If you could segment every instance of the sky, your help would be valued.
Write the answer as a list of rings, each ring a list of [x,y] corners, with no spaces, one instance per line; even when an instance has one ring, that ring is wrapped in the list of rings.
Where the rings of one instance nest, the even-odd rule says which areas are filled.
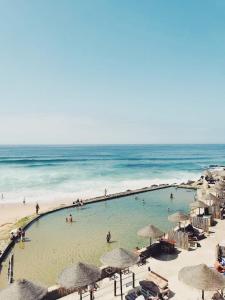
[[[225,0],[190,0],[186,1],[174,0],[48,0],[35,1],[31,0],[0,0],[0,144],[97,144],[180,143],[225,143]]]

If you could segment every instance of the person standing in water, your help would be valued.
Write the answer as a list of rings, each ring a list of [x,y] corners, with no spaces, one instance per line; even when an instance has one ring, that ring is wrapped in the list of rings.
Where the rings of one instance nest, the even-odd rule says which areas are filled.
[[[110,243],[111,239],[111,235],[110,230],[107,234],[106,239],[107,243]]]
[[[173,199],[173,193],[170,194],[170,199]]]
[[[38,202],[36,205],[36,214],[40,213],[39,212],[39,208],[40,209]]]
[[[73,222],[73,218],[71,213],[69,216],[69,222],[72,223]]]

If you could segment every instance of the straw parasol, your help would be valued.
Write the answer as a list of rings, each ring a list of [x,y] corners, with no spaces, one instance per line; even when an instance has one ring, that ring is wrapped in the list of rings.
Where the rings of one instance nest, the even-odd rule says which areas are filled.
[[[180,223],[183,221],[189,220],[189,216],[179,211],[173,214],[168,216],[168,220],[171,222],[178,223],[179,225],[179,229],[180,227]]]
[[[203,208],[207,208],[208,206],[207,204],[202,201],[198,200],[196,201],[195,201],[191,203],[190,204],[191,209],[199,209],[199,216],[200,214],[200,209]]]
[[[103,255],[100,259],[101,262],[105,265],[116,268],[120,269],[120,285],[121,295],[121,299],[123,299],[122,282],[122,270],[133,265],[137,263],[139,259],[139,256],[136,254],[132,253],[132,252],[122,248],[117,248]]]
[[[67,268],[63,270],[63,271],[60,275],[58,281],[59,284],[65,288],[69,289],[70,288],[82,288],[86,286],[94,283],[100,279],[101,277],[101,273],[100,269],[92,265],[87,264],[79,262],[78,263]],[[82,293],[80,293],[80,299],[82,299]],[[92,299],[92,292],[90,295],[90,299]]]
[[[138,235],[146,238],[150,238],[150,246],[152,242],[152,239],[155,239],[160,237],[164,235],[164,232],[163,232],[158,228],[153,225],[149,224],[149,225],[141,229],[137,232]]]
[[[208,170],[207,170],[203,173],[205,177],[207,176],[209,178],[213,178],[213,174]]]
[[[215,188],[219,190],[225,190],[225,182],[224,181],[220,181],[215,184]]]
[[[202,299],[204,299],[204,291],[213,291],[217,290],[222,289],[225,287],[225,279],[223,275],[204,264],[200,264],[200,265],[185,267],[180,270],[178,274],[178,278],[181,282],[182,281],[188,285],[197,289],[202,290]]]
[[[23,279],[21,279],[11,284],[0,292],[0,300],[39,300],[44,299],[48,292],[47,288],[37,285],[30,281]]]
[[[225,178],[225,170],[223,170],[219,172],[219,176],[223,178]]]
[[[205,197],[205,201],[209,201],[210,203],[211,206],[212,204],[211,203],[215,204],[220,203],[220,199],[211,193],[207,194]]]

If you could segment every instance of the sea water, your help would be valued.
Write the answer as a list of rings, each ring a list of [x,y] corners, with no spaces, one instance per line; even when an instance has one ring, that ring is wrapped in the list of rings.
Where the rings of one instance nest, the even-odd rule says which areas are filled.
[[[33,224],[26,233],[26,243],[18,242],[13,250],[14,254],[14,279],[25,278],[48,285],[54,285],[57,281],[58,276],[64,268],[79,261],[94,264],[100,266],[100,256],[116,247],[123,247],[131,250],[138,246],[140,248],[149,244],[149,239],[141,238],[137,236],[137,231],[148,224],[153,224],[165,232],[177,224],[173,224],[168,221],[168,215],[180,210],[184,212],[189,212],[189,203],[194,201],[194,197],[195,191],[186,189],[166,188],[165,189],[157,190],[136,195],[86,205],[80,208],[72,208],[59,211],[43,217]],[[7,281],[7,273],[8,259],[3,264],[3,268],[0,277],[0,287],[5,286]],[[106,235],[110,229],[112,237],[112,243],[108,244],[106,241]],[[65,221],[69,214],[73,214],[74,222],[69,224]],[[173,199],[169,199],[172,192],[174,196]]]
[[[105,187],[109,193],[148,186],[152,184],[169,183],[178,183],[185,182],[190,179],[198,179],[202,171],[212,165],[225,165],[225,145],[86,145],[88,146],[80,145],[72,146],[0,146],[0,194],[4,194],[1,201],[22,201],[25,197],[27,201],[55,200],[83,198],[100,195],[104,194]]]

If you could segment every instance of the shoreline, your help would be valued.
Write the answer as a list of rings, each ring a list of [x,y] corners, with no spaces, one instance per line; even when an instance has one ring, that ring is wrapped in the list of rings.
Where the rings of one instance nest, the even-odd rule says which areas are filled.
[[[0,218],[2,222],[0,225],[0,250],[2,251],[2,255],[0,257],[0,263],[2,263],[11,251],[14,246],[14,242],[10,241],[9,236],[11,231],[15,229],[20,227],[26,230],[36,221],[41,218],[47,215],[63,209],[74,207],[75,205],[70,202],[72,200],[66,200],[71,203],[61,203],[60,201],[54,203],[50,202],[42,203],[40,205],[40,214],[36,215],[35,213],[35,203],[24,204],[20,203],[8,203],[0,204],[1,209],[0,212]],[[89,198],[83,200],[85,204],[90,204],[103,201],[111,200],[137,194],[173,187],[179,188],[196,189],[196,187],[191,185],[181,185],[175,184],[171,185],[167,184],[161,184],[163,185],[140,188],[142,189],[129,190],[122,192],[106,195],[108,196],[101,196]],[[4,214],[7,212],[11,212],[11,216]],[[6,206],[3,209],[2,206]],[[4,215],[6,216],[3,218]]]

